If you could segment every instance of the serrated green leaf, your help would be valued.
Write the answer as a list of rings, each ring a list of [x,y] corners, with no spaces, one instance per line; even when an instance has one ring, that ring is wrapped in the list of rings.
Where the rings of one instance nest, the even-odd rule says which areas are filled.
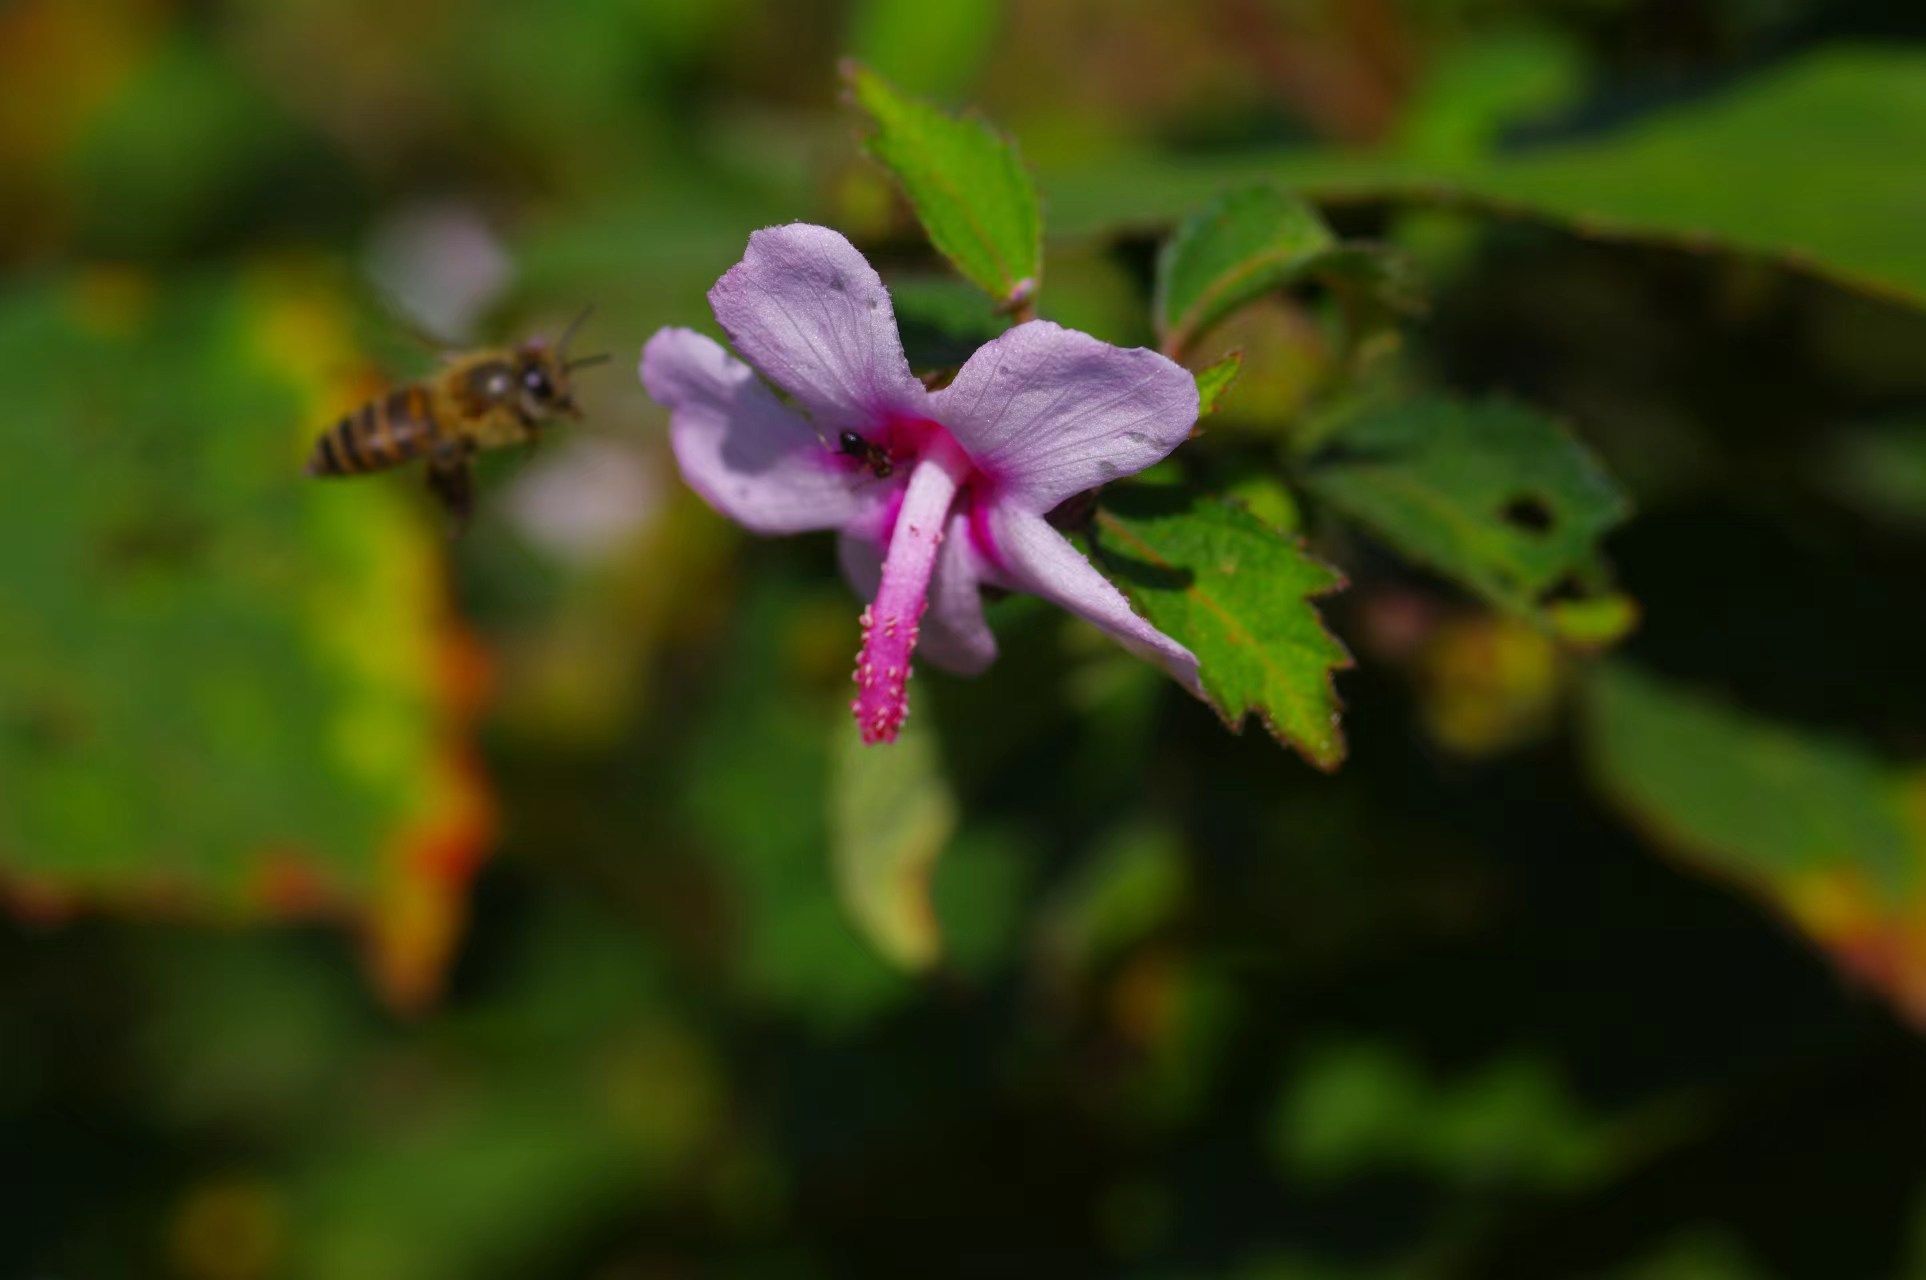
[[[1305,480],[1316,496],[1399,551],[1514,613],[1534,613],[1593,572],[1601,536],[1625,517],[1628,505],[1616,484],[1586,449],[1560,425],[1537,411],[1503,401],[1473,402],[1430,398],[1368,405],[1338,425],[1310,461]]]
[[[1584,739],[1592,781],[1659,844],[1781,909],[1855,974],[1881,985],[1915,1020],[1926,1020],[1926,905],[1920,871],[1926,863],[1926,773],[1919,764],[1892,763],[1847,740],[1790,729],[1615,663],[1595,668],[1584,687]]]
[[[1271,528],[1285,534],[1295,534],[1301,530],[1302,520],[1296,498],[1288,485],[1270,469],[1256,467],[1226,470],[1220,491],[1225,498],[1243,507]]]
[[[1275,187],[1261,186],[1232,192],[1215,200],[1181,224],[1159,254],[1153,311],[1160,344],[1165,353],[1182,353],[1208,328],[1244,303],[1301,276],[1337,241],[1316,211],[1304,201]]]
[[[955,833],[959,814],[931,734],[920,720],[906,723],[896,742],[884,748],[864,744],[844,716],[837,717],[829,816],[830,849],[838,892],[849,915],[879,951],[896,964],[912,969],[926,968],[938,958],[941,942],[931,899],[931,884],[936,860]]]
[[[1033,298],[1041,278],[1042,221],[1035,187],[1012,142],[980,118],[954,116],[900,92],[873,72],[852,62],[844,64],[844,77],[855,105],[867,115],[875,128],[866,141],[868,152],[894,174],[933,244],[968,279],[990,294],[1001,305],[1014,306]]]
[[[1216,410],[1219,400],[1237,378],[1242,366],[1243,356],[1241,351],[1233,351],[1222,359],[1195,374],[1200,400],[1199,417],[1208,416]]]
[[[1312,601],[1343,586],[1343,577],[1243,508],[1171,485],[1140,482],[1106,489],[1090,538],[1099,564],[1148,620],[1197,654],[1206,693],[1229,727],[1240,728],[1247,714],[1256,714],[1273,736],[1297,749],[1315,766],[1329,771],[1343,761],[1344,749],[1332,672],[1350,666],[1350,655],[1327,631]]]

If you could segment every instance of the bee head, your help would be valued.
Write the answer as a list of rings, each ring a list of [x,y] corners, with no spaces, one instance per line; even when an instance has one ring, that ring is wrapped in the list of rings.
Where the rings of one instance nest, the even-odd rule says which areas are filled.
[[[572,359],[566,354],[571,340],[591,312],[585,308],[570,324],[553,348],[538,338],[521,346],[517,375],[519,392],[530,415],[539,418],[563,415],[579,420],[583,414],[572,396],[571,375],[573,370],[606,361],[607,353]]]
[[[580,410],[573,398],[568,366],[555,351],[540,342],[528,342],[520,348],[515,375],[518,393],[527,416],[537,420],[565,416],[580,419]]]

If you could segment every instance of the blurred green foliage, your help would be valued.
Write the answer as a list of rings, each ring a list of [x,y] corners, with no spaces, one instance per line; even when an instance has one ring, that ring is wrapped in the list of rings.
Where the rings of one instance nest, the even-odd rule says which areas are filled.
[[[1154,310],[1161,345],[1166,352],[1185,353],[1203,332],[1241,306],[1290,283],[1307,272],[1336,243],[1321,217],[1302,200],[1274,188],[1256,187],[1230,193],[1182,223],[1169,238],[1159,259]]]
[[[333,505],[294,474],[305,443],[291,425],[329,403],[315,379],[316,360],[349,356],[342,308],[306,272],[253,268],[230,278],[187,276],[163,289],[136,271],[98,268],[20,284],[0,305],[0,341],[21,370],[60,371],[20,385],[0,464],[21,480],[0,524],[9,547],[0,578],[0,704],[7,716],[0,761],[9,802],[0,811],[5,874],[44,911],[102,902],[219,919],[327,914],[359,921],[387,957],[377,962],[399,997],[432,984],[443,948],[421,928],[410,942],[385,936],[385,919],[414,893],[457,897],[488,836],[484,802],[467,771],[457,638],[448,631],[439,574],[417,526],[387,492],[365,491]]]
[[[1920,850],[1926,354],[1921,18],[1910,4],[1621,0],[764,3],[17,0],[0,10],[0,535],[0,1151],[16,1174],[0,1224],[0,1275],[351,1278],[582,1275],[1864,1278],[1926,1274]],[[858,610],[819,541],[751,542],[683,493],[630,361],[655,324],[712,326],[702,295],[758,225],[807,217],[846,230],[885,271],[918,370],[951,368],[990,335],[1016,275],[1043,276],[1042,313],[1123,344],[1158,340],[1158,255],[1179,222],[1250,186],[1311,197],[1336,244],[1315,287],[1267,271],[1212,317],[1198,368],[1239,347],[1243,363],[1163,481],[1190,521],[1122,488],[1097,507],[1097,552],[1127,526],[1174,564],[1138,601],[1174,628],[1202,583],[1303,659],[1276,692],[1318,692],[1282,730],[1329,763],[1341,693],[1349,758],[1327,777],[1257,733],[1239,736],[1077,622],[1021,597],[990,606],[1003,655],[980,680],[917,679],[916,741],[894,756],[853,752],[843,713]],[[389,381],[433,367],[405,330],[429,313],[486,342],[552,330],[590,300],[589,423],[528,455],[488,460],[475,527],[451,543],[407,472],[321,486],[297,473],[311,434]],[[862,145],[835,69],[846,54],[942,113],[978,106],[997,129],[962,200],[1011,199],[1020,247],[929,242]],[[1206,660],[1227,709],[1257,704],[1267,647],[1226,642]],[[1042,201],[1000,149],[1006,135],[1038,166]],[[898,168],[943,157],[896,134]]]
[[[1620,129],[1519,148],[1472,148],[1441,143],[1370,151],[1248,151],[1200,159],[1134,156],[1046,175],[1045,188],[1056,224],[1065,232],[1088,232],[1126,220],[1169,219],[1228,185],[1266,180],[1331,198],[1458,204],[1566,222],[1583,235],[1652,240],[1698,250],[1738,249],[1763,255],[1916,305],[1926,299],[1926,257],[1913,230],[1926,190],[1918,168],[1894,159],[1926,148],[1926,62],[1913,50],[1845,46],[1816,52]],[[1448,112],[1490,80],[1467,77],[1456,98],[1430,106]]]
[[[1748,881],[1836,954],[1846,971],[1887,989],[1914,1018],[1922,1007],[1920,936],[1916,924],[1926,860],[1926,829],[1921,820],[1926,774],[1917,763],[1889,764],[1853,744],[1793,731],[1663,685],[1628,669],[1607,667],[1595,675],[1587,692],[1588,745],[1599,785],[1665,844],[1718,872]]]

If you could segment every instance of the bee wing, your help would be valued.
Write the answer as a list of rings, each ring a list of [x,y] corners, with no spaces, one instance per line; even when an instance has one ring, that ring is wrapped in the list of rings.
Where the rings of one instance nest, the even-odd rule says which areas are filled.
[[[432,201],[403,206],[378,224],[366,244],[361,263],[362,273],[392,315],[407,318],[407,327],[426,335],[434,348],[472,346],[476,328],[505,296],[513,274],[509,256],[478,209],[459,202]]]
[[[389,330],[404,340],[407,345],[445,365],[461,358],[464,350],[456,335],[425,324],[391,292],[379,291],[376,295],[377,308],[388,324]]]

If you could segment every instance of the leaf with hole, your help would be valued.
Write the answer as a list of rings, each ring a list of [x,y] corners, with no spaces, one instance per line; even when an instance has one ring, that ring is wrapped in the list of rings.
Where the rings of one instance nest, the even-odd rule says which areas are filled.
[[[1399,552],[1511,611],[1529,615],[1568,597],[1593,595],[1601,537],[1625,517],[1628,505],[1619,488],[1592,455],[1563,427],[1535,410],[1500,400],[1474,402],[1437,397],[1371,403],[1354,411],[1326,435],[1306,466],[1306,484],[1319,499]]]
[[[874,126],[866,142],[868,152],[894,174],[932,243],[966,277],[1002,305],[1015,308],[1033,298],[1041,280],[1042,218],[1033,182],[1012,142],[979,117],[950,115],[925,102],[903,94],[874,72],[848,61],[842,70],[851,100]]]
[[[1179,485],[1139,481],[1105,489],[1089,538],[1098,564],[1151,623],[1191,649],[1199,660],[1202,682],[1213,706],[1233,730],[1254,713],[1271,734],[1323,770],[1335,769],[1345,752],[1333,673],[1352,665],[1346,650],[1326,629],[1313,601],[1342,587],[1342,575],[1308,555],[1299,544],[1236,504],[1199,495]]]

